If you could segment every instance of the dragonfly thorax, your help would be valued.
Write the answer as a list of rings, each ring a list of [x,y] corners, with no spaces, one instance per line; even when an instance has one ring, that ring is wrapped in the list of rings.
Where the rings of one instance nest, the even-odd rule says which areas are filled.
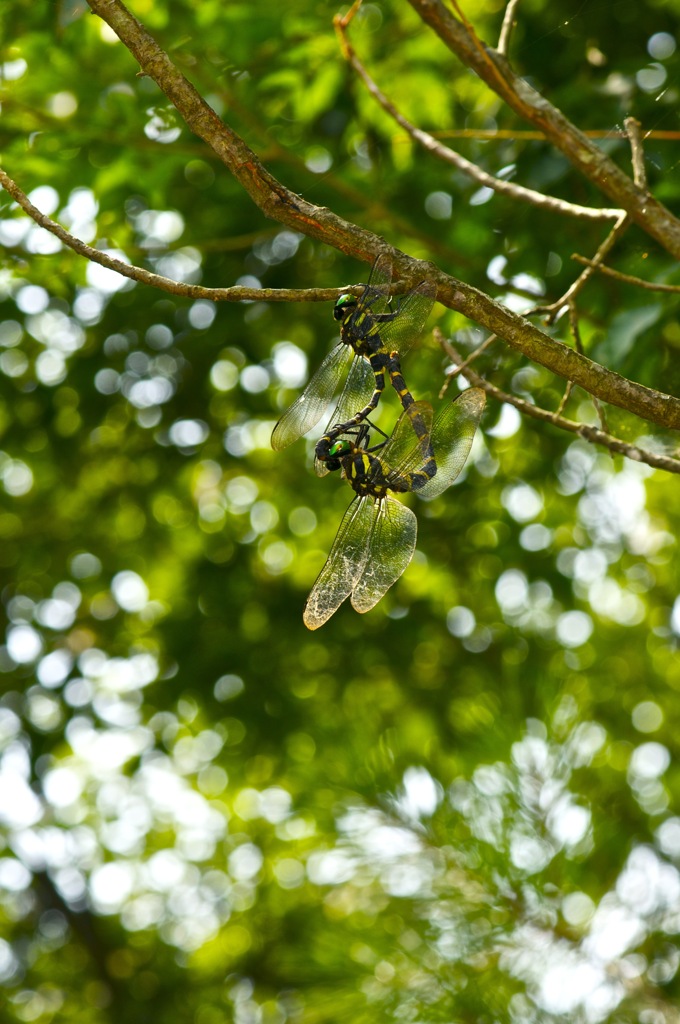
[[[359,449],[354,449],[353,453],[344,459],[342,464],[346,479],[355,492],[360,495],[371,495],[377,498],[386,496],[389,486],[386,475],[386,468],[378,457]]]

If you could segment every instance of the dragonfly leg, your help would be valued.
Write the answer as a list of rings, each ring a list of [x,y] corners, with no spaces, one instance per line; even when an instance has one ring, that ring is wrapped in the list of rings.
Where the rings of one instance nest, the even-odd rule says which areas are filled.
[[[366,420],[371,413],[376,409],[385,386],[385,376],[384,372],[385,358],[374,354],[370,359],[375,379],[375,387],[374,392],[368,404],[353,416],[352,419],[340,424],[335,424],[317,443],[315,447],[315,455],[317,460],[323,461],[327,459],[330,448],[338,437],[342,434],[351,432],[354,427]]]

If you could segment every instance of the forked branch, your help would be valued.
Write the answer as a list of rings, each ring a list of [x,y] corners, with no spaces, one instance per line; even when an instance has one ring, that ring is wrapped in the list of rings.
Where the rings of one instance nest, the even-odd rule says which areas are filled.
[[[345,220],[326,208],[316,207],[289,190],[268,171],[242,139],[216,114],[120,0],[88,0],[89,7],[106,22],[131,52],[144,73],[154,80],[172,103],[192,131],[206,142],[235,177],[265,215],[369,263],[380,250],[390,252],[396,275],[401,276],[406,286],[423,277],[423,266],[384,242],[378,235]],[[637,384],[603,367],[548,336],[529,321],[496,302],[483,292],[434,268],[427,271],[436,284],[438,301],[483,326],[529,358],[568,380],[572,380],[597,397],[666,427],[680,428],[680,400]]]
[[[572,164],[581,174],[607,196],[617,206],[629,213],[633,221],[672,255],[680,259],[680,221],[644,188],[638,186],[618,166],[541,94],[513,71],[504,57],[485,45],[477,36],[467,20],[458,20],[441,0],[407,0],[419,15],[462,62],[469,67],[523,119],[536,127]]]
[[[554,197],[493,176],[455,151],[439,142],[434,136],[412,124],[383,93],[358,57],[348,38],[347,29],[357,9],[356,3],[345,16],[335,16],[334,22],[343,54],[350,65],[362,80],[368,91],[387,114],[406,131],[408,135],[434,157],[452,165],[480,185],[512,198],[558,214],[593,220],[619,220],[624,212],[618,209],[587,207]]]

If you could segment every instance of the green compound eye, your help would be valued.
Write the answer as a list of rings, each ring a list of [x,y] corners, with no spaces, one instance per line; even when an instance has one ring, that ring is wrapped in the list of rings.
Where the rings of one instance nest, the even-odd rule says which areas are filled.
[[[335,458],[341,457],[350,453],[352,449],[351,442],[345,440],[339,441],[333,444],[329,450],[328,457]]]
[[[349,293],[347,293],[340,296],[336,302],[333,311],[333,315],[336,320],[342,321],[352,309],[356,308],[358,302],[357,297]]]

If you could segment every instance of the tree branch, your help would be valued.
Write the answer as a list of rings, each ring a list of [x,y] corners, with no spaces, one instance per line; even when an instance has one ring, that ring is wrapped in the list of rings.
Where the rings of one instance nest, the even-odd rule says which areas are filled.
[[[408,121],[379,88],[357,56],[348,38],[346,30],[357,8],[355,4],[345,16],[336,15],[334,23],[344,57],[363,81],[368,91],[387,114],[395,120],[407,133],[410,137],[435,157],[454,166],[479,184],[509,197],[559,214],[592,220],[619,219],[624,211],[618,209],[586,207],[540,193],[520,185],[495,177],[453,150],[443,145],[432,135],[418,128]]]
[[[590,425],[569,420],[560,415],[538,407],[520,398],[499,389],[472,370],[465,369],[465,377],[473,386],[480,387],[497,400],[512,405],[525,415],[553,425],[561,429],[582,437],[588,441],[605,447],[617,454],[621,454],[634,461],[640,462],[676,474],[680,474],[680,459],[651,452],[628,443]],[[435,336],[453,362],[462,365],[464,361],[461,355],[439,330],[435,328]]]
[[[509,344],[559,375],[580,384],[592,394],[663,426],[680,428],[680,400],[644,387],[600,366],[583,355],[552,339],[512,312],[469,286],[460,284],[466,293],[457,290],[458,282],[432,267],[431,273],[438,285],[437,296],[440,302],[482,323],[496,323],[500,328],[495,332]],[[0,182],[32,218],[79,254],[126,277],[171,293],[191,298],[205,298],[216,301],[328,301],[349,290],[359,293],[361,285],[332,289],[251,289],[238,286],[227,288],[213,288],[179,283],[125,263],[87,245],[38,210],[5,172],[0,170]],[[476,314],[478,300],[486,315],[482,318]]]
[[[504,57],[484,45],[468,27],[454,17],[441,0],[407,0],[424,22],[432,28],[446,45],[465,65],[469,67],[521,117],[541,130],[546,138],[590,181],[618,206],[627,211],[635,222],[673,256],[680,259],[680,222],[644,188],[640,188],[604,153],[580,131],[555,107],[524,80],[513,72]]]
[[[527,320],[468,285],[459,290],[454,280],[436,269],[432,275],[438,287],[437,296],[438,301],[486,327],[511,347],[521,352],[531,360],[549,369],[565,379],[572,381],[600,399],[665,427],[680,429],[680,399],[645,387],[610,370],[536,329],[529,329]]]
[[[680,285],[673,285],[651,282],[632,275],[627,274],[591,260],[578,254],[572,254],[572,259],[582,264],[590,267],[602,274],[632,285],[651,291],[680,294]]]
[[[222,121],[172,63],[169,58],[119,0],[88,0],[90,8],[107,22],[137,59],[143,71],[151,77],[168,97],[191,129],[209,145],[266,215],[367,262],[381,250],[389,252],[396,270],[408,285],[422,278],[425,267],[392,247],[387,247],[380,237],[343,219],[326,209],[313,206],[287,189],[262,166],[255,155],[237,134]],[[572,380],[597,397],[666,427],[680,428],[680,400],[637,384],[595,363],[546,335],[531,323],[469,285],[428,266],[427,272],[438,288],[437,300],[480,324],[529,358],[568,380]]]
[[[54,235],[69,248],[87,259],[133,280],[172,294],[193,299],[203,298],[213,301],[263,301],[282,302],[305,301],[332,301],[347,291],[360,293],[362,286],[349,286],[341,288],[293,289],[250,288],[241,286],[216,288],[178,282],[147,270],[124,262],[81,241],[36,208],[15,182],[0,167],[0,184],[36,223]]]

